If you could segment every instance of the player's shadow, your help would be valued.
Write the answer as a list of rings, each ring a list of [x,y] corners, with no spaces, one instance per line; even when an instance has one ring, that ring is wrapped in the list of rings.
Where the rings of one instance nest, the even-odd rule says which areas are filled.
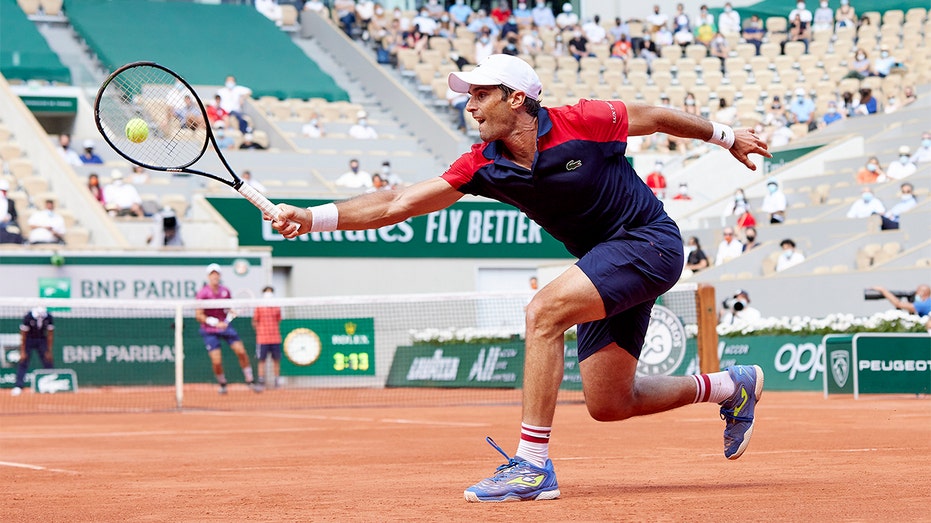
[[[572,484],[559,484],[563,493],[572,492],[572,497],[581,497],[594,498],[623,496],[701,493],[706,496],[719,492],[733,493],[742,490],[758,490],[762,488],[770,489],[779,487],[779,483],[771,480],[757,482],[750,480],[744,480],[738,483],[702,483],[672,484],[668,483],[658,484],[642,484],[636,485],[620,482],[611,484],[603,482],[596,484],[587,482]]]

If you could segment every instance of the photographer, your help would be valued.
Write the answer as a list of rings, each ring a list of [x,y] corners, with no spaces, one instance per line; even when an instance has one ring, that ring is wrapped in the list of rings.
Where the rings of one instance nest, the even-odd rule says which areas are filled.
[[[878,299],[882,297],[886,298],[895,308],[920,316],[928,316],[931,311],[931,288],[926,284],[921,284],[916,289],[914,293],[896,292],[890,291],[880,286],[871,287],[865,294],[865,299]],[[875,295],[879,292],[880,296]],[[871,294],[869,291],[875,291]]]
[[[724,300],[722,304],[723,308],[720,315],[719,324],[730,325],[746,322],[753,322],[761,319],[762,316],[760,311],[750,305],[750,299],[746,290],[738,290],[735,295]]]

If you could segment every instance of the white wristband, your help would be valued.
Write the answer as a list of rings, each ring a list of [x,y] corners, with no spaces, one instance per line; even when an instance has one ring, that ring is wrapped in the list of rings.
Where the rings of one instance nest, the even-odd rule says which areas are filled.
[[[311,232],[327,232],[337,230],[338,222],[338,211],[334,202],[322,205],[308,208],[311,212],[312,220]]]
[[[725,148],[726,149],[730,149],[733,145],[735,141],[735,133],[731,127],[712,121],[713,131],[712,136],[706,140],[709,143],[715,144]]]
[[[216,327],[220,322],[219,321],[216,317],[207,317],[205,320],[205,324],[212,327]]]

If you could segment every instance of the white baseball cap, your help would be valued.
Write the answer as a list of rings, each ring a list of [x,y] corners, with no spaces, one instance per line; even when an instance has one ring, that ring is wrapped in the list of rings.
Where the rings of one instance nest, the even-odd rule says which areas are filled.
[[[212,272],[216,272],[222,274],[220,265],[216,263],[212,263],[207,266],[206,271],[206,272],[209,276]]]
[[[486,58],[473,70],[466,72],[453,72],[448,74],[448,85],[452,91],[460,93],[467,93],[472,85],[486,86],[503,85],[515,90],[523,92],[531,99],[539,100],[542,90],[540,78],[529,64],[522,59],[514,56],[502,54],[495,54]]]
[[[87,139],[83,141],[83,147],[86,149],[90,149],[94,148],[95,144],[93,140]]]
[[[8,181],[6,180],[0,180],[0,191],[9,191],[10,185]]]

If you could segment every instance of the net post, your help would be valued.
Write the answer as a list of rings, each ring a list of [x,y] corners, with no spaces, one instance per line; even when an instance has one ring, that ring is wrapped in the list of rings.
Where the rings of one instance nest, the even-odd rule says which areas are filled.
[[[698,286],[696,294],[696,306],[698,330],[697,337],[697,348],[701,373],[711,373],[720,371],[720,362],[717,350],[718,346],[718,337],[716,329],[717,323],[715,290],[712,284],[703,283]]]
[[[175,349],[175,390],[177,409],[183,408],[184,360],[183,335],[183,307],[181,303],[178,303],[175,308],[175,329],[174,333]]]

